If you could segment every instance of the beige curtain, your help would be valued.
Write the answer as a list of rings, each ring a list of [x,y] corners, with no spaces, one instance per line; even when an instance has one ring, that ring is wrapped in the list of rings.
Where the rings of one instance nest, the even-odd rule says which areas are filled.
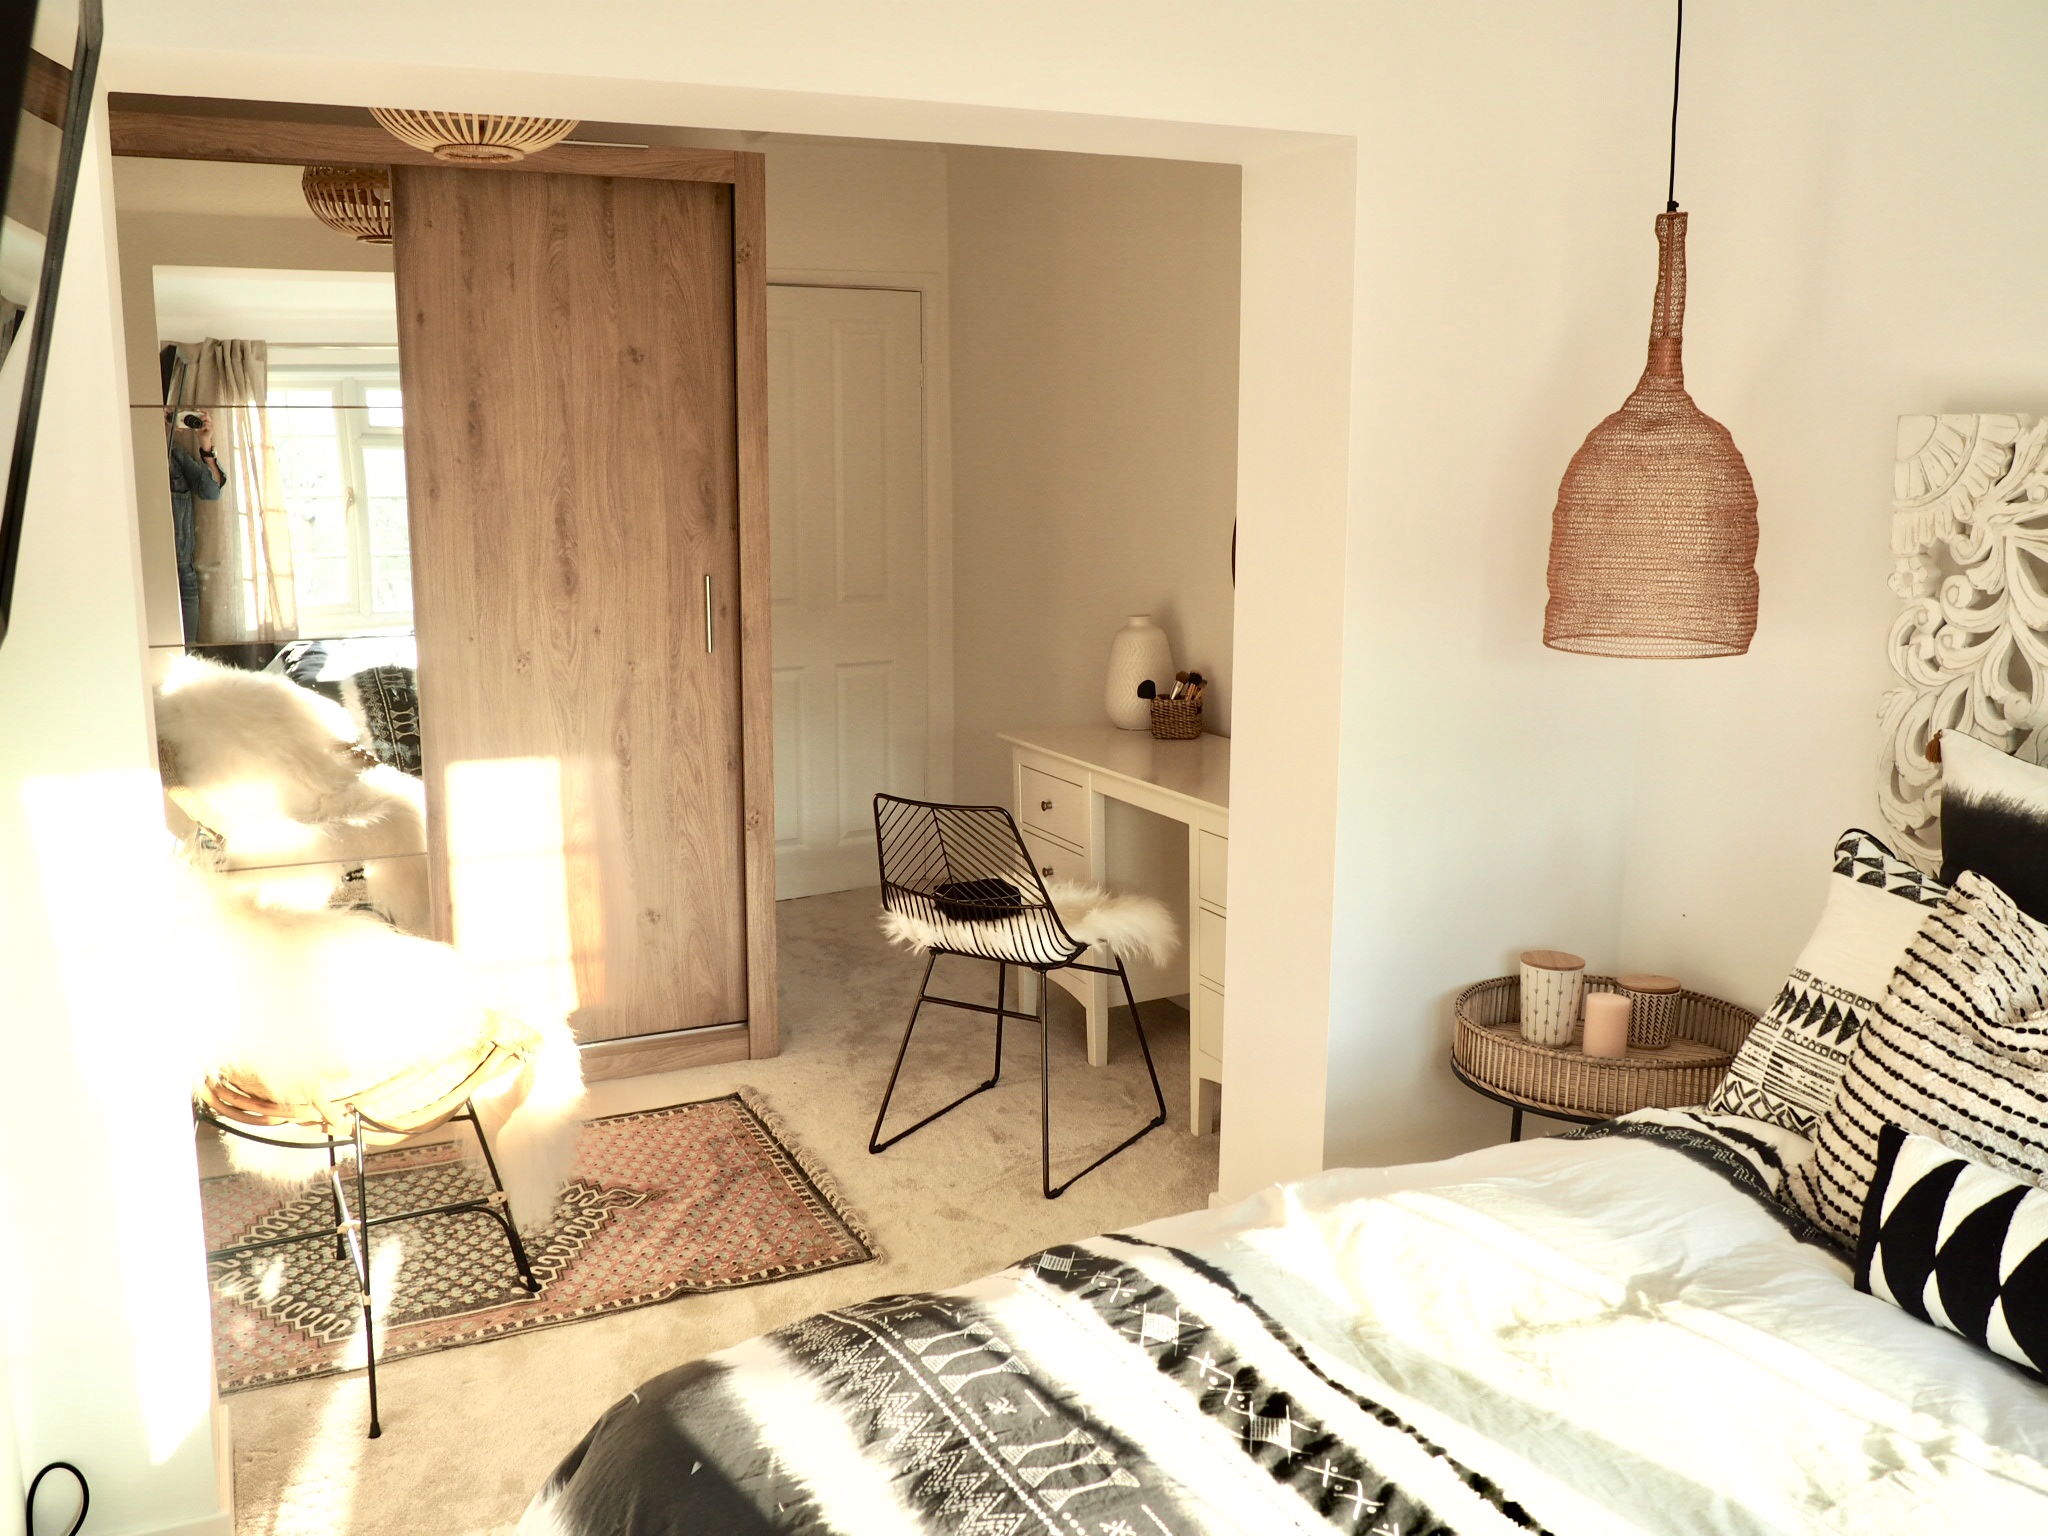
[[[199,607],[197,643],[289,640],[298,634],[290,534],[267,409],[267,343],[260,340],[209,340],[177,344],[167,387],[167,405],[206,408],[211,414],[216,454],[228,481],[219,500],[194,500]],[[192,450],[191,432],[178,428],[185,446]]]

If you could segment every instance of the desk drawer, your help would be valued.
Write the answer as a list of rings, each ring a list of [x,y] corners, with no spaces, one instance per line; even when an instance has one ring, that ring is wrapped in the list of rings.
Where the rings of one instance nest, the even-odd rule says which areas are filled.
[[[1088,793],[1082,786],[1029,766],[1019,766],[1020,802],[1019,819],[1026,826],[1044,832],[1075,847],[1087,848],[1089,826]]]
[[[1206,984],[1197,984],[1192,1000],[1194,1050],[1197,1055],[1210,1057],[1220,1062],[1223,1051],[1223,1029],[1224,993]]]
[[[1056,881],[1068,881],[1086,884],[1089,879],[1089,865],[1086,857],[1042,835],[1032,832],[1025,832],[1025,844],[1032,857],[1033,866],[1048,885]]]
[[[1225,986],[1225,946],[1227,926],[1225,918],[1205,909],[1198,909],[1192,916],[1197,944],[1199,973],[1202,978],[1218,987]]]
[[[1201,902],[1221,912],[1226,911],[1228,838],[1203,829],[1197,837],[1197,892]]]

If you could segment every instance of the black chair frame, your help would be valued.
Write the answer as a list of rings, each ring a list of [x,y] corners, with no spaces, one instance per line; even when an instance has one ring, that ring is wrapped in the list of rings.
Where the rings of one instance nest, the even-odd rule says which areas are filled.
[[[370,1216],[365,1163],[368,1132],[413,1136],[433,1127],[398,1128],[383,1123],[348,1104],[348,1135],[305,1138],[267,1136],[194,1103],[195,1118],[227,1134],[271,1146],[295,1150],[326,1151],[328,1164],[327,1178],[334,1221],[332,1229],[314,1229],[207,1251],[209,1263],[258,1251],[312,1241],[334,1240],[336,1258],[349,1263],[355,1274],[363,1321],[369,1413],[368,1439],[381,1437],[368,1236],[370,1228],[434,1216],[478,1213],[497,1221],[508,1239],[521,1286],[531,1295],[541,1291],[523,1242],[509,1214],[503,1182],[472,1100],[464,1099],[460,1108],[439,1123],[467,1120],[474,1133],[493,1188],[488,1194],[445,1204]],[[353,1160],[353,1179],[345,1181],[338,1156],[346,1149]],[[346,1185],[354,1183],[353,1205]]]
[[[925,918],[935,912],[964,923],[1001,921],[1019,924],[1029,944],[1066,958],[1009,959],[983,951],[996,943],[974,948],[928,945],[928,960],[871,1134],[868,1151],[880,1153],[998,1084],[1001,1073],[1005,1021],[1036,1021],[1040,1035],[1041,1188],[1045,1199],[1057,1199],[1079,1180],[1166,1123],[1167,1109],[1137,1001],[1123,960],[1113,955],[1110,967],[1081,962],[1089,947],[1064,930],[1010,811],[1000,806],[961,806],[878,795],[874,798],[884,906]],[[1138,1130],[1056,1185],[1052,1180],[1050,1038],[1047,1009],[1052,973],[1065,968],[1118,978],[1125,995],[1155,1101],[1155,1115]],[[884,1139],[882,1131],[923,1006],[929,1003],[995,1017],[994,1060],[990,1077],[954,1100]],[[941,954],[993,963],[997,969],[995,1006],[932,994],[931,977]],[[937,852],[926,846],[926,878],[908,884],[892,876],[891,835],[902,833],[906,817],[922,822],[927,812]],[[955,892],[964,886],[997,880],[1012,883],[1016,901],[965,898],[941,889],[934,876],[941,871],[958,877],[945,883]],[[1027,1013],[1007,1007],[1010,971],[1031,971],[1039,977],[1036,1012]],[[987,839],[946,837],[943,817],[987,819]],[[1007,837],[992,833],[998,817]]]

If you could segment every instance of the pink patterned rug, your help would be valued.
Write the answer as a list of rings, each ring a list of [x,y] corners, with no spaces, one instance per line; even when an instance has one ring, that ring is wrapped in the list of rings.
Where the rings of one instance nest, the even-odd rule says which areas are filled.
[[[379,1359],[429,1352],[706,1292],[752,1285],[867,1262],[879,1251],[822,1169],[791,1143],[764,1105],[743,1094],[589,1121],[551,1225],[526,1239],[540,1294],[523,1291],[502,1228],[482,1214],[430,1217],[377,1229],[371,1241]],[[353,1269],[335,1256],[331,1236],[211,1264],[215,1351],[222,1390],[230,1392],[361,1367],[363,1348]],[[242,1174],[202,1180],[207,1247],[333,1226],[324,1177],[295,1192]],[[466,1124],[452,1143],[372,1153],[366,1167],[370,1213],[449,1203],[484,1193],[489,1187]]]

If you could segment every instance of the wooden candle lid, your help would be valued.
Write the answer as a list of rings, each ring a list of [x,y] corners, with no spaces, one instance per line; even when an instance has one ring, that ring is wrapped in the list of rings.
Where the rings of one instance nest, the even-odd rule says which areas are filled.
[[[1523,952],[1520,957],[1521,963],[1536,969],[1560,971],[1583,970],[1586,962],[1581,957],[1567,952],[1544,949]]]
[[[1681,990],[1681,983],[1676,979],[1668,976],[1644,973],[1619,975],[1616,979],[1618,986],[1627,991],[1655,994],[1676,993]]]

